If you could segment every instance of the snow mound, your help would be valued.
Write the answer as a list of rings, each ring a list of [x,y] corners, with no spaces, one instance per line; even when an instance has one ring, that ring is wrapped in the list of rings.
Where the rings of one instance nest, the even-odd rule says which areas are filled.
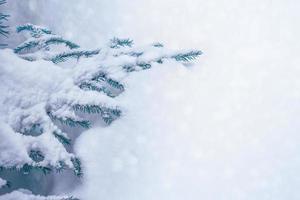
[[[27,190],[20,189],[17,191],[11,192],[11,193],[0,196],[0,200],[21,200],[19,199],[26,200],[77,200],[79,199],[67,196],[45,196],[35,195],[31,194],[31,192]]]

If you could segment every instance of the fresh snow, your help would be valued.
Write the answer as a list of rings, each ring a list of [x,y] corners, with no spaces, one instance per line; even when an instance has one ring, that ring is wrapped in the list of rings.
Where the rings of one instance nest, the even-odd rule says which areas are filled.
[[[47,196],[34,195],[30,193],[30,191],[22,189],[18,189],[20,190],[16,191],[0,196],[0,200],[74,200],[68,196]]]
[[[0,188],[4,187],[7,183],[5,180],[0,178]]]
[[[60,84],[66,77],[67,72],[54,65],[43,61],[29,64],[29,62],[19,58],[10,50],[1,50],[0,57],[1,62],[0,67],[2,83],[0,87],[1,93],[6,95],[1,95],[0,99],[1,105],[0,111],[1,115],[1,137],[6,139],[1,141],[1,147],[0,165],[7,167],[21,166],[26,163],[33,163],[26,153],[32,148],[40,148],[45,154],[45,162],[40,164],[45,166],[50,162],[52,166],[60,159],[64,160],[70,157],[63,147],[52,135],[50,124],[48,124],[48,120],[45,116],[45,107],[47,102],[53,93],[60,90]],[[21,128],[34,122],[45,123],[45,134],[38,137],[29,136],[25,137],[20,134]]]

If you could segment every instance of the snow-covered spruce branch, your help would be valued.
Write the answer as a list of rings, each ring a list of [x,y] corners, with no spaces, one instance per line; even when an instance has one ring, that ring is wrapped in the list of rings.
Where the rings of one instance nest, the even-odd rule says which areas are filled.
[[[0,167],[0,172],[4,170],[11,170],[18,171],[24,174],[28,174],[33,170],[40,172],[41,172],[46,175],[52,172],[52,168],[48,167],[35,165],[35,166],[27,164],[24,164],[24,165],[16,167],[17,166],[11,167]]]
[[[17,46],[14,50],[15,53],[20,55],[24,59],[30,61],[35,61],[39,59],[49,60],[56,64],[67,61],[69,59],[73,58],[77,60],[83,57],[87,58],[98,54],[100,51],[99,49],[93,50],[87,51],[89,50],[80,50],[78,49],[80,46],[64,38],[52,33],[49,29],[44,27],[38,26],[31,24],[25,24],[17,27],[17,33],[29,32],[31,37],[21,44]]]
[[[8,29],[9,26],[4,24],[5,21],[9,21],[8,20],[9,15],[1,13],[0,14],[0,36],[8,37],[9,32]],[[6,3],[8,2],[5,0],[0,0],[0,6]],[[6,46],[6,44],[0,44],[0,47],[2,47]]]
[[[133,44],[133,40],[128,39],[130,38],[124,39],[122,39],[114,37],[114,38],[110,40],[110,48],[115,48],[128,47],[132,47]]]
[[[9,16],[9,15],[4,14],[0,13],[0,35],[7,37],[7,36],[9,33],[10,32],[6,29],[10,26],[4,25],[3,26],[3,21],[7,21]]]
[[[24,32],[29,32],[32,37],[37,38],[38,38],[44,35],[49,35],[53,33],[48,29],[48,28],[40,26],[35,25],[28,23],[29,24],[25,24],[17,27],[17,33]]]
[[[31,61],[36,61],[42,59],[47,61],[51,61],[55,64],[57,64],[65,62],[71,59],[74,59],[78,61],[82,58],[88,58],[93,56],[99,54],[100,50],[101,49],[91,50],[79,50],[77,47],[76,50],[67,51],[58,53],[59,52],[50,52],[49,50],[49,46],[44,46],[40,48],[43,49],[47,50],[43,52],[36,51],[32,53],[28,53],[28,51],[24,51],[25,53],[19,53],[20,50],[20,52],[22,51],[25,49],[19,50],[19,47],[17,47],[13,50],[18,53],[20,58],[23,58],[24,60]]]
[[[42,49],[45,50],[49,50],[49,46],[54,45],[58,45],[62,44],[71,49],[78,48],[80,47],[76,44],[67,40],[62,38],[63,37],[52,35],[47,35],[42,37],[31,39],[29,39],[15,48],[14,51],[15,53],[19,54],[23,54],[25,53],[38,51]]]
[[[155,47],[160,48],[164,47],[164,45],[158,42],[157,42],[153,44],[151,44]]]
[[[90,128],[90,122],[87,120],[77,119],[79,118],[66,116],[59,117],[61,116],[57,116],[50,111],[47,112],[48,115],[54,122],[58,122],[64,125],[66,125],[72,127],[77,127]]]
[[[53,131],[53,134],[59,141],[60,142],[64,145],[69,145],[71,144],[71,140],[66,133],[64,133],[59,129],[55,131]]]
[[[107,96],[111,97],[115,97],[117,96],[124,91],[124,86],[120,83],[119,82],[108,77],[106,76],[108,75],[103,72],[97,73],[94,77],[89,80],[84,81],[79,84],[79,86],[81,89],[88,90],[92,90],[105,93]]]
[[[92,57],[93,56],[99,54],[100,50],[101,49],[96,49],[98,50],[77,50],[66,52],[61,53],[53,56],[49,58],[45,58],[47,61],[48,59],[50,60],[54,63],[56,64],[67,61],[67,60],[71,58],[76,58],[74,59],[78,60],[83,57],[86,58]]]
[[[173,58],[177,61],[181,61],[188,62],[195,59],[200,55],[201,55],[201,51],[190,51],[183,53],[179,53],[172,56],[171,58]]]
[[[72,168],[76,176],[83,176],[83,171],[80,158],[66,150],[66,146],[72,147],[73,142],[70,138],[71,131],[62,132],[61,126],[70,127],[66,130],[82,128],[87,129],[94,125],[90,119],[95,117],[100,121],[104,121],[103,126],[107,126],[123,116],[122,108],[118,106],[118,96],[126,90],[126,77],[131,73],[148,69],[167,60],[178,62],[189,62],[201,55],[201,51],[194,50],[174,52],[167,49],[160,43],[156,43],[143,47],[133,47],[133,40],[114,38],[105,46],[100,49],[90,51],[81,48],[76,44],[52,33],[48,28],[27,24],[17,27],[17,33],[30,32],[30,38],[15,48],[13,52],[9,50],[3,50],[0,55],[0,73],[4,79],[0,88],[4,95],[0,97],[2,106],[0,110],[2,118],[0,118],[0,137],[5,139],[0,142],[0,165],[2,170],[14,170],[27,174],[33,171],[48,174],[53,171],[59,171]],[[59,64],[66,63],[71,60],[75,60],[77,64],[66,67]]]
[[[108,108],[97,105],[83,105],[77,104],[73,106],[73,108],[75,111],[79,111],[90,114],[100,114],[101,117],[106,124],[110,125],[113,121],[121,116],[121,110],[120,110],[116,108]]]

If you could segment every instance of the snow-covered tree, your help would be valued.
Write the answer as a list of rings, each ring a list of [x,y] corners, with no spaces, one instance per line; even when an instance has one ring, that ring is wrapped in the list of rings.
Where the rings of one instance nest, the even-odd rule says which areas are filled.
[[[7,21],[9,16],[9,15],[1,13],[0,14],[0,36],[2,36],[7,37],[9,33],[7,29],[8,27],[9,26],[5,25],[5,21]],[[0,0],[0,6],[6,3],[6,0]],[[1,44],[0,42],[0,47],[6,46],[5,44]]]
[[[151,68],[154,63],[162,64],[166,60],[170,59],[185,63],[192,61],[202,53],[196,50],[174,52],[166,49],[162,44],[158,43],[142,47],[134,47],[133,40],[116,38],[111,39],[106,46],[100,49],[90,50],[81,49],[79,45],[53,33],[47,28],[30,24],[26,24],[16,28],[18,33],[26,33],[28,37],[26,41],[16,47],[13,51],[4,49],[0,53],[0,71],[2,83],[0,87],[2,94],[0,98],[1,103],[0,114],[0,178],[0,187],[11,186],[11,191],[17,189],[14,185],[14,180],[5,173],[9,171],[17,171],[23,174],[47,174],[64,170],[73,170],[76,176],[80,177],[85,173],[80,160],[74,153],[72,149],[74,134],[94,126],[108,126],[115,120],[122,118],[126,109],[118,106],[118,96],[127,90],[123,80],[131,73]],[[5,199],[14,199],[14,196],[23,195],[25,199],[75,199],[69,196],[53,197],[42,197],[17,191],[5,195]]]

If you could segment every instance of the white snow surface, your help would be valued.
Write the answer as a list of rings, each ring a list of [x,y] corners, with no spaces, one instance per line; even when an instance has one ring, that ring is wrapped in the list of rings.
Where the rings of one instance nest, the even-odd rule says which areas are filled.
[[[45,159],[41,165],[45,165],[50,164],[54,166],[59,159],[65,160],[70,157],[63,147],[53,136],[51,130],[53,130],[46,115],[45,107],[51,96],[61,89],[59,87],[66,76],[66,72],[58,67],[44,61],[33,63],[20,59],[10,50],[1,50],[0,55],[1,84],[0,89],[2,94],[0,98],[1,108],[0,107],[1,119],[1,126],[0,130],[1,138],[5,138],[5,140],[1,140],[0,145],[1,150],[0,165],[7,167],[21,166],[26,163],[33,163],[27,154],[31,148],[39,148],[45,155]],[[45,133],[38,137],[28,136],[23,136],[20,132],[21,127],[34,122],[38,122],[45,125]]]
[[[119,11],[116,18],[115,34],[131,35],[141,41],[162,41],[175,47],[187,46],[203,50],[204,54],[197,65],[187,69],[172,63],[133,75],[128,78],[128,88],[120,100],[127,109],[126,116],[106,129],[92,129],[81,135],[77,144],[77,151],[82,158],[86,173],[83,186],[77,191],[84,200],[99,198],[113,200],[155,199],[160,200],[172,199],[177,200],[188,199],[192,200],[205,199],[209,200],[270,199],[274,200],[299,199],[300,137],[298,133],[300,108],[300,60],[298,55],[300,44],[298,37],[300,30],[296,19],[300,17],[298,10],[300,6],[298,1],[268,1],[236,1],[197,1],[193,0],[181,1],[119,1]]]
[[[80,0],[72,5],[70,0],[63,1],[53,0],[51,4],[45,4],[51,14],[55,9],[57,18],[64,24],[50,24],[57,30],[79,43],[94,47],[95,43],[104,41],[112,35],[133,37],[139,43],[161,41],[169,46],[200,48],[204,53],[198,64],[189,69],[172,62],[144,71],[132,74],[126,80],[127,90],[119,99],[126,112],[123,118],[106,128],[96,127],[82,134],[76,144],[76,151],[82,158],[84,169],[83,185],[73,192],[84,200],[100,199],[115,200],[155,199],[160,200],[172,199],[177,200],[187,199],[228,200],[252,199],[293,200],[300,199],[299,189],[300,185],[300,138],[299,131],[300,101],[300,39],[300,29],[298,24],[300,3],[296,0],[227,0],[194,0],[178,1],[170,0],[90,1]],[[38,10],[38,1],[30,0],[31,12],[36,12],[43,25],[55,21],[41,14],[45,9]],[[60,193],[60,184],[56,183],[55,192]]]
[[[7,180],[6,182],[5,180],[0,178],[0,188],[6,185],[7,184]]]
[[[31,192],[27,190],[23,189],[19,189],[19,190],[0,196],[0,200],[66,200],[70,197],[68,196],[45,196],[35,195],[31,194]]]

